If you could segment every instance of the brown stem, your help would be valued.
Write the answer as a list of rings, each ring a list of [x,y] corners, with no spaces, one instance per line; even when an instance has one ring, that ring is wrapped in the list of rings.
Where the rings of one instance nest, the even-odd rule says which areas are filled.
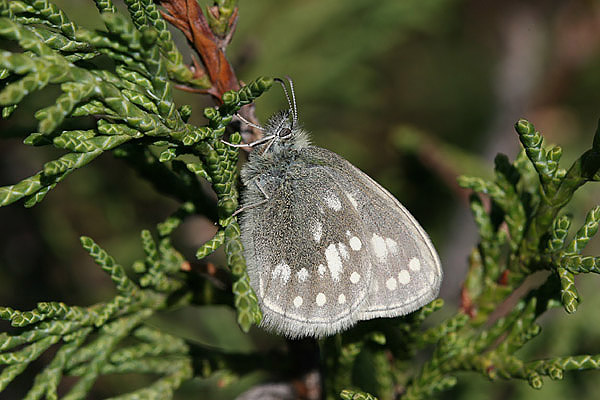
[[[474,304],[467,289],[463,286],[461,290],[461,299],[460,310],[471,318],[474,318],[476,314],[476,309]]]
[[[240,84],[231,65],[225,55],[225,49],[231,40],[237,24],[238,12],[237,6],[229,18],[226,32],[223,37],[215,34],[212,30],[200,6],[196,0],[156,0],[166,9],[162,14],[166,20],[181,31],[199,56],[200,60],[192,56],[192,64],[190,68],[196,78],[208,76],[212,84],[211,88],[205,89],[196,88],[184,85],[176,85],[177,88],[188,92],[204,94],[210,94],[220,105],[222,96],[228,90],[239,90]],[[251,142],[262,137],[262,132],[242,123],[239,129],[245,142]],[[239,111],[242,116],[255,124],[259,124],[258,120],[255,115],[254,105],[248,105]],[[218,8],[212,7],[207,10],[217,17]]]
[[[194,62],[193,69],[195,76],[208,75],[213,87],[201,91],[213,96],[217,102],[221,103],[222,94],[230,90],[239,90],[240,86],[232,67],[225,55],[225,49],[230,40],[236,25],[238,12],[236,7],[229,21],[229,29],[225,38],[221,38],[212,31],[200,6],[196,0],[158,0],[165,10],[163,14],[164,18],[176,27],[181,30],[200,57],[202,63]]]

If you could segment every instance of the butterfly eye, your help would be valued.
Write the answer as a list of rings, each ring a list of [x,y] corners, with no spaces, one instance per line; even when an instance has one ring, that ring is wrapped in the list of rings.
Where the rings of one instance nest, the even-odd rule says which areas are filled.
[[[291,135],[292,131],[290,128],[282,128],[279,135],[280,138],[285,138]]]

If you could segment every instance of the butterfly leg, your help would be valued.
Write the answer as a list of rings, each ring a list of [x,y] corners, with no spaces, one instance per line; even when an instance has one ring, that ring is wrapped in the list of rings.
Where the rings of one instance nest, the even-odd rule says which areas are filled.
[[[231,216],[235,216],[240,213],[244,211],[264,204],[267,203],[270,198],[268,194],[261,185],[259,180],[260,176],[252,180],[252,183],[256,185],[259,190],[265,198],[257,203],[244,206],[235,211]]]
[[[240,148],[247,147],[251,148],[259,144],[272,140],[275,136],[274,135],[271,135],[264,137],[253,142],[249,143],[234,144],[221,139],[221,142],[229,146],[236,148]]]

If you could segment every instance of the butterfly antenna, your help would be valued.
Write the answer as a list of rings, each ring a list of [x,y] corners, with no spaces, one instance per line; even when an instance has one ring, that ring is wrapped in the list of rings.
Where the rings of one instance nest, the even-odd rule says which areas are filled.
[[[282,87],[288,102],[290,112],[292,112],[292,126],[294,125],[297,120],[295,110],[295,101],[293,106],[293,104],[288,93],[288,91],[285,83],[282,79],[278,78],[274,78],[274,81],[278,82]],[[292,88],[292,96],[293,94],[293,86]]]
[[[290,86],[290,90],[292,99],[293,109],[293,126],[297,125],[298,117],[297,105],[296,101],[295,92],[294,88],[293,81],[290,76],[285,76],[288,81]]]
[[[236,113],[235,116],[241,120],[241,121],[250,126],[260,130],[265,132],[265,128],[257,124],[255,124],[249,121],[243,117],[238,113]]]

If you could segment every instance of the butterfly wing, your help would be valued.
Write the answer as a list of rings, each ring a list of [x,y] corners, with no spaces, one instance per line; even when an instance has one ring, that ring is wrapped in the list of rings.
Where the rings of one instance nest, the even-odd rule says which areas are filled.
[[[334,153],[314,146],[302,148],[293,160],[273,168],[262,166],[265,172],[247,185],[243,200],[242,236],[251,284],[258,296],[264,315],[262,326],[293,337],[329,335],[349,327],[358,320],[401,315],[411,312],[436,297],[441,279],[441,267],[433,246],[423,230],[403,206],[389,193],[365,174]]]
[[[291,337],[306,336],[322,336],[335,333],[348,327],[358,320],[368,295],[371,283],[370,254],[361,250],[362,244],[358,238],[364,237],[363,226],[359,215],[329,173],[328,168],[321,164],[305,163],[301,157],[285,168],[279,165],[277,170],[269,170],[248,185],[243,197],[242,207],[247,207],[242,214],[241,224],[245,255],[251,284],[257,294],[264,315],[262,326]],[[265,193],[269,199],[264,203]]]
[[[351,202],[360,217],[373,270],[373,276],[369,289],[369,294],[358,318],[364,320],[379,317],[393,317],[409,313],[428,303],[437,297],[443,274],[437,253],[427,234],[414,218],[399,202],[396,198],[367,175],[339,156],[324,149],[315,148],[316,158],[327,158],[331,176]]]

